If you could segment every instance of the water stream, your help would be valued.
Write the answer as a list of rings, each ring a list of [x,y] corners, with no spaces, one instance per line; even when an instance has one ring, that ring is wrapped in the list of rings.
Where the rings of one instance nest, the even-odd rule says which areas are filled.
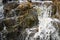
[[[60,36],[57,34],[59,34],[58,31],[58,26],[57,22],[60,22],[59,20],[55,18],[51,18],[52,14],[51,16],[52,10],[52,5],[47,6],[45,3],[46,2],[42,2],[40,6],[38,7],[37,5],[36,8],[38,11],[38,15],[39,23],[37,28],[32,28],[26,30],[28,31],[26,31],[28,34],[26,38],[26,40],[60,40]],[[35,30],[37,29],[38,31]],[[54,24],[55,22],[55,26]],[[48,5],[48,2],[47,3]],[[50,3],[51,3],[51,2],[50,1]]]

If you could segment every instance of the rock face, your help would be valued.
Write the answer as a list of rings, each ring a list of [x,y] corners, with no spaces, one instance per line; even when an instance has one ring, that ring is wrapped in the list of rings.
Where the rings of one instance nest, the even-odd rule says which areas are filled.
[[[55,10],[53,11],[55,14],[54,13],[53,18],[56,18],[60,20],[60,0],[52,0],[53,2],[53,6],[56,6],[52,8]],[[60,35],[60,23],[59,22],[57,23],[59,30],[59,37]]]
[[[14,16],[14,13],[13,15],[12,10],[18,6],[19,4],[16,2],[13,2],[5,4],[3,10],[4,8],[4,16],[6,17],[10,17]]]
[[[56,7],[53,7],[53,11],[54,10],[53,12],[56,14],[52,17],[54,17],[60,20],[60,15],[59,17],[60,14],[60,10],[59,12],[60,8],[60,1],[58,0],[51,0],[53,1],[53,5]]]
[[[22,5],[22,4],[16,3],[16,2],[10,2],[4,5],[4,8],[3,9],[4,9],[4,19],[3,22],[6,27],[7,33],[6,33],[6,40],[25,40],[23,39],[23,36],[22,36],[22,39],[17,39],[20,38],[21,35],[25,35],[23,32],[24,32],[24,31],[26,28],[30,28],[37,25],[38,24],[38,15],[37,15],[37,12],[36,9],[33,8],[33,5],[29,2],[25,4]],[[22,6],[22,7],[21,6]],[[22,33],[22,34],[21,34]]]

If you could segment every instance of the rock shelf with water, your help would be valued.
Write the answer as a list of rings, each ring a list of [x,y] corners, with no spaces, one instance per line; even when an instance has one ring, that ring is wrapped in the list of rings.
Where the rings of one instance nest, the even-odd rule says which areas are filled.
[[[16,2],[13,1],[9,1],[11,2],[7,2],[5,5],[4,3],[2,7],[1,5],[0,12],[1,17],[0,20],[1,20],[0,23],[0,40],[60,40],[60,20],[57,16],[56,18],[57,14],[56,16],[57,12],[56,14],[57,10],[57,7],[54,3],[53,5],[54,0],[53,2],[51,1],[41,1],[41,3],[36,3],[34,4],[30,1],[24,2],[23,4],[23,1],[20,5],[20,3],[15,1]],[[58,11],[59,13],[59,10]]]

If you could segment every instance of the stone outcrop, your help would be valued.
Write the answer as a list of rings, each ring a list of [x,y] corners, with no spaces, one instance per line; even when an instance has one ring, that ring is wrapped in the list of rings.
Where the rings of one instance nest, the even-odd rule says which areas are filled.
[[[6,26],[7,33],[6,34],[6,40],[18,40],[16,39],[20,40],[22,40],[17,38],[20,38],[18,37],[25,34],[22,32],[26,31],[24,30],[27,28],[32,28],[32,27],[37,25],[38,23],[38,17],[36,9],[34,9],[32,3],[29,2],[21,4],[14,2],[10,2],[6,4],[5,4],[3,9],[4,9],[3,15],[4,13],[4,19],[3,20],[4,26]],[[23,37],[21,38],[24,40]],[[23,33],[22,34],[20,33]]]
[[[53,12],[55,13],[53,17],[54,17],[60,20],[60,15],[59,17],[60,13],[60,1],[58,0],[52,0],[53,2],[53,7],[54,5],[53,9],[54,11]]]

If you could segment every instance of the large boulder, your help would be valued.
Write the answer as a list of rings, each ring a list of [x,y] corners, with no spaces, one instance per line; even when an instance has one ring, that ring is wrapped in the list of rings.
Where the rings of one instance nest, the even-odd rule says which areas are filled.
[[[9,3],[4,6],[4,16],[5,17],[3,22],[5,24],[8,33],[7,34],[6,37],[7,37],[7,40],[17,40],[19,38],[19,35],[21,37],[21,33],[23,33],[22,36],[24,35],[24,32],[26,28],[32,28],[33,26],[36,26],[38,24],[38,15],[37,15],[37,12],[36,9],[33,8],[33,5],[29,1],[28,3],[25,3],[23,5],[21,4],[19,5],[19,4],[13,2],[13,3]],[[21,6],[23,6],[22,8]],[[22,38],[23,39],[23,37]],[[13,16],[12,15],[13,15]],[[17,37],[18,37],[18,38]],[[16,38],[17,38],[17,39]],[[20,39],[19,40],[20,40]]]

